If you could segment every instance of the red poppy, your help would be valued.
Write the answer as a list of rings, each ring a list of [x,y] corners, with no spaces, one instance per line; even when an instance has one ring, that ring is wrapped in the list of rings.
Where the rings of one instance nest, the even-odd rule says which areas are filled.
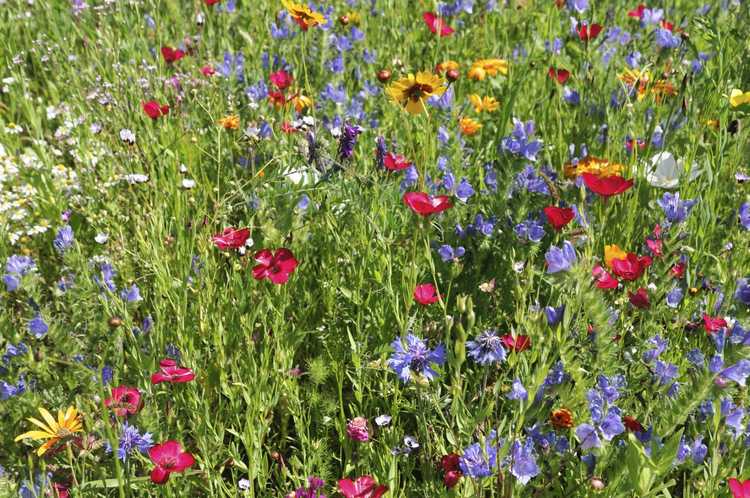
[[[384,161],[385,168],[391,171],[396,171],[403,170],[409,168],[411,164],[404,156],[395,154],[389,152],[385,154]]]
[[[438,17],[435,13],[431,12],[425,12],[422,17],[424,21],[427,25],[430,30],[433,34],[438,34],[442,37],[446,37],[451,35],[454,31],[454,29],[447,25],[444,20]]]
[[[595,39],[599,35],[603,28],[603,26],[599,24],[588,25],[584,23],[578,27],[577,32],[580,40],[586,42]]]
[[[250,235],[250,228],[241,228],[227,227],[220,233],[212,236],[211,240],[216,247],[221,250],[224,251],[232,249],[237,249],[244,246]]]
[[[280,90],[284,90],[292,85],[293,79],[292,75],[283,70],[280,70],[270,74],[269,80],[274,86]]]
[[[378,484],[373,477],[367,475],[359,477],[353,481],[350,479],[343,479],[338,481],[339,490],[345,498],[379,498],[388,490],[387,486]]]
[[[628,291],[628,295],[630,303],[635,307],[639,309],[648,309],[650,306],[650,302],[647,290],[643,287],[639,287],[635,293]]]
[[[502,335],[500,339],[505,348],[514,351],[519,352],[523,351],[527,349],[531,346],[531,341],[529,336],[521,335],[514,337],[510,334]]]
[[[637,8],[630,11],[629,11],[627,15],[634,18],[641,19],[643,13],[646,8],[646,4],[640,4],[636,7]]]
[[[165,104],[162,105],[152,99],[151,101],[143,102],[142,107],[145,113],[153,120],[155,120],[162,116],[166,116],[169,112],[169,106]]]
[[[581,175],[587,188],[597,194],[604,197],[608,197],[620,194],[630,189],[633,185],[633,180],[627,180],[617,175],[602,177],[591,173],[585,172],[581,174]]]
[[[182,472],[193,465],[195,461],[194,457],[189,453],[183,451],[180,443],[172,439],[161,444],[156,445],[150,448],[148,454],[155,466],[150,475],[152,483],[163,484],[168,480],[170,474],[176,472]]]
[[[170,47],[166,46],[161,48],[161,53],[165,61],[170,64],[177,61],[182,58],[186,55],[184,51],[179,49],[174,49]]]
[[[53,483],[52,486],[54,489],[54,495],[58,498],[69,498],[69,489],[65,485],[58,483]]]
[[[460,470],[451,470],[444,473],[443,482],[447,489],[451,489],[456,486],[463,474]]]
[[[267,278],[275,284],[282,284],[287,282],[290,276],[295,270],[298,265],[298,261],[294,257],[293,253],[289,249],[281,248],[272,253],[269,249],[264,249],[256,253],[255,259],[259,264],[255,266],[252,270],[253,277],[257,280],[261,280]]]
[[[566,83],[570,76],[570,72],[565,69],[557,69],[551,66],[548,71],[548,76],[553,80],[557,82],[562,85]]]
[[[683,263],[676,263],[670,270],[671,275],[675,278],[679,278],[678,279],[682,278],[686,269],[686,265]]]
[[[741,481],[736,478],[730,478],[728,481],[728,485],[731,491],[734,498],[750,498],[750,479],[744,480],[746,481]]]
[[[704,328],[709,335],[714,333],[728,326],[726,320],[720,317],[712,317],[704,313],[703,316]]]
[[[287,101],[283,93],[279,91],[268,91],[268,99],[273,106],[280,107],[285,105]]]
[[[559,231],[571,221],[575,216],[574,212],[572,208],[562,208],[554,206],[548,206],[543,209],[545,215],[548,222],[552,225],[555,230]]]
[[[176,383],[184,383],[192,381],[195,377],[195,373],[191,369],[178,366],[175,360],[169,359],[164,359],[160,361],[160,368],[158,372],[151,375],[151,383],[155,385],[163,382]]]
[[[416,213],[424,217],[444,211],[452,207],[452,203],[449,197],[444,195],[433,197],[426,193],[420,192],[408,192],[403,195],[403,200],[406,205]]]
[[[430,283],[426,283],[424,284],[420,284],[416,286],[413,295],[415,300],[420,304],[425,305],[429,305],[434,303],[438,301],[440,296],[437,293],[437,291],[434,285]]]
[[[628,430],[632,432],[643,432],[643,427],[637,419],[631,416],[624,416],[622,419],[623,423]]]
[[[141,401],[141,392],[136,388],[121,385],[112,388],[111,397],[106,399],[104,403],[107,408],[112,408],[116,416],[123,417],[136,414],[142,406]]]
[[[200,70],[203,75],[208,77],[212,76],[216,73],[215,69],[211,66],[210,65],[206,65],[200,68]]]
[[[600,289],[614,289],[618,287],[619,283],[617,279],[616,279],[600,265],[596,265],[592,270],[592,274],[596,281],[596,287]]]
[[[628,253],[625,259],[612,259],[612,268],[616,276],[628,281],[636,280],[642,276],[646,268],[651,265],[652,259],[648,256],[638,256],[633,253]]]

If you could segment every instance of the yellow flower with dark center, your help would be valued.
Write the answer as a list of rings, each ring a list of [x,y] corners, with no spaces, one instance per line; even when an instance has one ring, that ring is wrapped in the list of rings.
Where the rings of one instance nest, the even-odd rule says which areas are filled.
[[[405,108],[405,110],[411,114],[419,114],[425,111],[425,102],[429,97],[442,95],[445,91],[444,80],[438,76],[428,72],[418,72],[416,75],[410,74],[406,77],[400,79],[387,88],[386,92],[391,98],[395,102]]]
[[[42,440],[47,440],[37,451],[37,455],[41,456],[56,444],[62,440],[66,439],[83,430],[77,409],[71,406],[64,412],[59,409],[57,421],[44,407],[39,407],[39,412],[44,420],[43,422],[34,418],[28,418],[27,420],[42,430],[32,430],[15,437],[16,442],[23,439]]]
[[[306,5],[294,3],[289,0],[282,0],[282,4],[294,21],[300,26],[303,31],[306,31],[309,27],[313,27],[327,23],[326,17],[321,14],[312,10]]]
[[[605,245],[604,252],[604,257],[606,265],[610,268],[612,268],[612,261],[616,259],[622,260],[627,258],[627,253],[620,248],[615,244],[610,245]]]
[[[584,173],[589,173],[597,175],[601,177],[607,177],[620,174],[624,168],[622,164],[611,162],[605,159],[599,158],[592,156],[587,156],[579,161],[577,165],[570,163],[566,163],[563,168],[566,178],[572,178]]]
[[[482,128],[482,124],[471,118],[465,117],[460,119],[459,124],[463,135],[470,136],[474,135]]]
[[[574,423],[573,419],[573,415],[571,411],[565,408],[561,408],[552,411],[550,417],[550,421],[551,425],[557,429],[562,429],[569,428],[573,427]]]
[[[494,76],[498,74],[507,75],[509,66],[507,61],[502,59],[492,58],[494,59],[483,59],[475,61],[472,65],[468,73],[469,78],[482,81],[487,76]]]
[[[225,129],[230,130],[235,130],[239,128],[240,124],[240,120],[239,116],[235,115],[228,115],[218,120],[218,124]]]
[[[493,97],[486,96],[482,97],[476,94],[469,95],[469,99],[475,110],[475,112],[479,113],[483,111],[492,112],[498,109],[500,105]]]
[[[744,92],[738,89],[733,89],[730,94],[729,101],[731,108],[736,109],[740,107],[744,107],[750,105],[750,91]]]

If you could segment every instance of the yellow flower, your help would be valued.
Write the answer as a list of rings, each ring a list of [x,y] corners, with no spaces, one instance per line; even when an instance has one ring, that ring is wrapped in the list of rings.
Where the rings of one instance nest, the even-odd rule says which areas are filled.
[[[604,257],[606,265],[610,268],[612,268],[612,261],[616,259],[620,260],[627,258],[627,253],[620,248],[615,244],[610,245],[605,245],[604,253]]]
[[[228,115],[218,120],[218,124],[225,129],[230,130],[235,130],[239,128],[240,124],[240,120],[239,116],[235,115]]]
[[[677,93],[671,82],[663,79],[655,81],[649,89],[649,84],[652,80],[649,72],[645,70],[633,69],[627,69],[617,77],[626,85],[631,88],[637,87],[637,98],[640,102],[650,91],[654,96],[658,104],[662,95],[674,95]]]
[[[40,407],[39,412],[46,423],[33,418],[28,418],[27,420],[38,427],[43,430],[32,430],[15,437],[15,442],[28,438],[34,440],[48,440],[38,449],[37,454],[41,456],[58,442],[71,436],[75,433],[82,432],[83,428],[76,407],[70,406],[64,414],[62,410],[58,410],[58,417],[57,422],[54,418],[45,408]]]
[[[603,177],[607,177],[620,174],[623,170],[623,164],[609,162],[608,160],[591,156],[587,156],[579,161],[577,165],[570,163],[564,164],[564,173],[567,178],[575,177],[583,173],[591,173]]]
[[[282,4],[294,21],[300,26],[303,31],[307,31],[308,27],[314,27],[326,23],[326,18],[321,14],[312,10],[306,5],[294,3],[289,0],[282,0]]]
[[[450,70],[458,70],[460,66],[459,63],[453,60],[448,60],[437,64],[436,69],[437,73],[441,74]]]
[[[310,108],[313,106],[313,102],[311,98],[300,94],[296,96],[291,100],[295,108],[296,112],[300,113],[306,108]]]
[[[494,97],[487,97],[489,96],[480,97],[476,94],[469,95],[469,99],[474,108],[477,113],[479,113],[483,111],[492,112],[498,109],[500,105],[495,99]]]
[[[734,109],[745,105],[750,104],[750,91],[744,92],[738,89],[732,89],[729,99],[730,106]]]
[[[361,20],[361,15],[357,12],[352,11],[350,12],[349,12],[344,15],[348,20],[349,24],[359,24]]]
[[[468,73],[469,78],[482,81],[486,76],[494,76],[499,73],[503,75],[508,75],[508,62],[504,59],[494,59],[483,59],[475,61],[472,65]]]
[[[432,96],[441,96],[445,91],[444,80],[438,76],[428,72],[418,72],[415,76],[411,74],[395,82],[387,88],[386,92],[391,98],[395,102],[405,108],[405,110],[411,114],[419,114],[425,111],[425,100]]]
[[[459,123],[461,130],[462,134],[469,136],[475,135],[482,127],[482,124],[471,118],[465,117],[460,119]]]
[[[706,126],[718,131],[720,124],[719,120],[715,119],[709,119],[705,121]]]

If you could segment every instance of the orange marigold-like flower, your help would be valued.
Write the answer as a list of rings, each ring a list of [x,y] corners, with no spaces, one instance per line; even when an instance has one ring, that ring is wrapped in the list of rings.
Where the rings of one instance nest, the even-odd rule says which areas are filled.
[[[551,425],[557,429],[567,429],[573,427],[574,424],[573,415],[571,411],[565,408],[561,408],[552,411],[550,417],[550,421]]]

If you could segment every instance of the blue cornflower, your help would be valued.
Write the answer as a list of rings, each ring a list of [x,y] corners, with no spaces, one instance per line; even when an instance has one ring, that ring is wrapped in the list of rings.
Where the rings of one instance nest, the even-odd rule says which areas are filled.
[[[433,350],[429,349],[425,340],[417,337],[412,334],[408,334],[406,338],[406,349],[404,346],[402,338],[395,339],[391,344],[394,351],[388,361],[389,366],[394,370],[402,381],[406,383],[411,382],[413,376],[421,376],[428,380],[432,380],[437,376],[437,372],[431,367],[434,365],[442,365],[445,361],[446,352],[444,347],[441,343]]]
[[[540,219],[536,219],[530,216],[527,220],[517,224],[514,228],[514,232],[518,238],[528,240],[534,243],[541,241],[545,234],[544,226]]]
[[[503,346],[500,338],[495,330],[486,330],[481,333],[472,341],[467,341],[466,346],[468,351],[468,355],[477,363],[484,365],[503,362],[506,358],[506,352]]]
[[[692,208],[697,202],[697,200],[681,200],[679,192],[671,193],[667,191],[657,203],[662,209],[667,220],[671,224],[682,223],[688,216]]]
[[[492,430],[485,440],[484,449],[479,443],[475,443],[464,449],[462,456],[459,459],[459,467],[464,475],[475,479],[479,479],[491,476],[497,462],[497,456],[498,448],[504,444],[502,439],[496,441],[497,437],[496,431]]]
[[[519,441],[514,441],[510,453],[511,463],[510,472],[517,478],[520,483],[524,485],[528,483],[530,479],[538,475],[540,471],[535,458],[534,447],[534,443],[532,439],[527,439],[523,444]]]
[[[41,339],[48,331],[48,326],[45,322],[40,314],[38,314],[29,322],[28,326],[29,332],[31,332],[37,339]]]
[[[512,383],[511,391],[506,394],[506,398],[513,400],[521,400],[525,401],[528,399],[528,395],[527,391],[521,382],[517,377]]]
[[[677,375],[678,371],[678,367],[673,364],[663,362],[660,360],[658,360],[655,365],[655,369],[654,373],[660,385],[664,386],[673,380]]]
[[[577,258],[575,250],[573,246],[568,240],[563,243],[562,249],[552,245],[545,255],[545,260],[547,264],[547,273],[552,274],[568,270],[577,262]]]
[[[501,141],[501,149],[505,152],[517,156],[521,156],[530,161],[536,161],[536,156],[542,148],[542,142],[533,138],[535,131],[535,125],[532,119],[524,123],[516,118],[513,118],[514,128],[510,135],[505,137]]]
[[[447,262],[454,261],[462,257],[465,253],[465,248],[462,246],[458,246],[455,248],[449,245],[445,244],[440,246],[437,252],[440,256],[443,262]]]
[[[119,439],[118,450],[118,457],[122,462],[126,461],[128,455],[136,451],[146,453],[153,445],[152,435],[148,432],[140,434],[137,428],[125,422],[122,425],[122,431]],[[107,442],[106,453],[112,452],[112,446]]]
[[[580,104],[580,97],[579,93],[575,90],[568,88],[570,87],[564,87],[562,97],[567,103],[571,105],[576,106]]]
[[[741,303],[747,306],[750,306],[750,285],[747,278],[742,278],[737,280],[736,290],[735,291],[734,298]]]
[[[565,308],[564,304],[558,307],[547,306],[543,309],[546,316],[547,322],[550,327],[555,327],[562,319],[564,314]]]
[[[65,225],[58,231],[53,243],[54,248],[60,253],[64,253],[67,249],[71,247],[74,241],[74,236],[72,228],[70,225]]]

